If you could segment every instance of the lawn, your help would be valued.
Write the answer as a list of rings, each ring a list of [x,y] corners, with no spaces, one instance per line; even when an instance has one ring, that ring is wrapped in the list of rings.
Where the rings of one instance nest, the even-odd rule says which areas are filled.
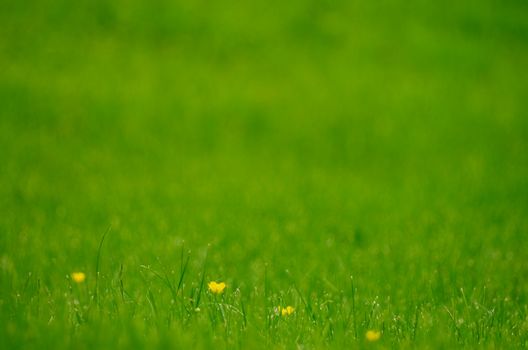
[[[344,1],[332,0],[252,1],[33,1],[3,0],[0,4],[0,349],[282,348],[440,348],[527,348],[528,340],[528,4],[524,1]]]

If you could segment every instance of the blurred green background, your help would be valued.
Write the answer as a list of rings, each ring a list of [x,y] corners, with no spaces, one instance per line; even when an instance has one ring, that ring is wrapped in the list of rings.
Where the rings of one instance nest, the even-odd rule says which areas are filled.
[[[52,295],[64,288],[64,277],[74,270],[92,271],[101,235],[112,226],[103,253],[103,275],[112,276],[123,264],[133,291],[139,265],[157,263],[178,266],[181,243],[193,252],[192,266],[196,279],[207,248],[210,261],[208,275],[248,289],[262,284],[265,268],[274,289],[287,289],[292,279],[306,290],[340,289],[353,274],[363,295],[389,298],[388,305],[416,301],[441,306],[461,289],[485,288],[513,300],[512,310],[522,310],[514,338],[527,329],[526,313],[528,174],[528,3],[524,1],[221,1],[1,1],[0,8],[0,306],[7,339],[26,339],[39,337],[46,327],[30,320],[48,321],[49,315],[22,317],[17,299],[30,271]]]

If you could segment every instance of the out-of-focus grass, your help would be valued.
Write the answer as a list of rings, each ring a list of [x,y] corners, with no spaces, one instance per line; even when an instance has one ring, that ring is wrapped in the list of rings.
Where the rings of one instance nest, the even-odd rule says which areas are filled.
[[[528,130],[528,7],[523,1],[441,2],[358,1],[220,2],[114,2],[18,1],[4,0],[0,5],[0,336],[5,348],[208,346],[364,346],[364,332],[370,328],[383,330],[380,342],[385,346],[449,347],[454,345],[502,347],[526,346],[527,323],[526,316],[528,163],[526,157]],[[199,312],[194,310],[205,261],[205,280],[224,280],[229,284],[221,306],[206,292]],[[183,285],[175,297],[156,273],[177,281],[189,249],[191,254]],[[95,261],[101,236],[112,227],[102,249],[99,294],[95,299]],[[273,316],[276,305],[294,304],[296,316],[286,320]],[[77,287],[65,276],[78,269],[87,273],[87,282]]]

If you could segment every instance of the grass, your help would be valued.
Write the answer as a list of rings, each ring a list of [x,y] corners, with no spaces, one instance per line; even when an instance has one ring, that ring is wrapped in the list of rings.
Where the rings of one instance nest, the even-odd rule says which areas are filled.
[[[528,344],[528,267],[526,234],[528,230],[528,70],[528,8],[523,1],[445,1],[440,3],[387,1],[189,2],[20,1],[4,0],[0,8],[0,348],[328,348],[525,348]],[[209,281],[225,282],[227,287],[220,295],[208,291]],[[370,330],[382,332],[380,339],[369,343],[364,335]],[[78,270],[87,274],[84,283],[75,283],[70,275]],[[292,315],[282,316],[279,307],[294,307]]]

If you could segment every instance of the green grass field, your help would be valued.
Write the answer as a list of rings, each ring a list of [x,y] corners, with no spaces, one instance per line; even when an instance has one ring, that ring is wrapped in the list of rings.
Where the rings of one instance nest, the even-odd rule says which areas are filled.
[[[527,348],[528,342],[528,3],[524,1],[248,1],[0,1],[0,349],[281,348],[418,348]],[[210,280],[227,284],[223,293],[214,294],[207,288]],[[70,274],[83,271],[86,280],[76,284]],[[368,330],[380,333],[379,340],[365,338]],[[295,308],[291,315],[281,315],[286,305]]]

